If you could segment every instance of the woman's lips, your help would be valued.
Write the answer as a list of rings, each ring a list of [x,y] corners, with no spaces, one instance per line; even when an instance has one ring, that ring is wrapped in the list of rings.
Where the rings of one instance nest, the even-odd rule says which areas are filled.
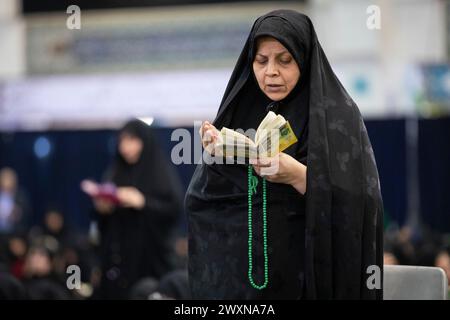
[[[269,92],[273,93],[278,92],[279,92],[283,91],[284,87],[283,85],[269,84],[270,85],[266,85],[266,91]]]

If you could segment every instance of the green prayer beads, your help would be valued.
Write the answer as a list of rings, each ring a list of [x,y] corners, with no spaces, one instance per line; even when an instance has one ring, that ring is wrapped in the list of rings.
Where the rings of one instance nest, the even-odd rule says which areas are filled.
[[[253,278],[253,261],[252,252],[253,242],[252,219],[252,195],[257,193],[258,177],[253,175],[253,168],[250,164],[248,167],[248,278],[251,285],[256,289],[260,290],[266,288],[268,284],[268,261],[267,238],[267,216],[266,181],[265,177],[262,179],[263,183],[263,244],[264,266],[264,282],[261,286],[256,284]]]

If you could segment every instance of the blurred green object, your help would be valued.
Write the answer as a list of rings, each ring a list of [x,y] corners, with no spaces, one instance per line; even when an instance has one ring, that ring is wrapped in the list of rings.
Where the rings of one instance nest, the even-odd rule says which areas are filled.
[[[420,85],[414,89],[413,98],[416,106],[416,110],[421,117],[433,118],[445,116],[450,114],[450,64],[425,64],[420,66],[419,71],[420,75]]]

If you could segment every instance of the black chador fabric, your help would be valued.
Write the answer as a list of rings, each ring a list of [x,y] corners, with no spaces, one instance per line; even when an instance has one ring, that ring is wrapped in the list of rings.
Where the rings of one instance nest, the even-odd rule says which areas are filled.
[[[248,259],[247,254],[247,166],[237,164],[198,164],[186,194],[185,203],[189,225],[189,276],[193,298],[244,299],[262,298],[313,299],[382,299],[382,290],[369,289],[367,281],[372,273],[367,273],[367,268],[373,264],[380,267],[379,279],[382,284],[382,227],[383,209],[378,174],[372,149],[360,112],[335,75],[319,43],[310,19],[304,15],[290,10],[277,10],[258,18],[254,24],[233,72],[213,124],[220,130],[223,126],[243,129],[256,128],[270,109],[281,114],[289,121],[300,141],[284,151],[307,166],[307,193],[302,195],[289,185],[268,183],[268,218],[269,286],[262,290],[253,289],[247,278]],[[295,58],[301,73],[300,82],[283,101],[272,102],[259,89],[252,70],[256,41],[259,36],[270,36],[281,42]],[[253,200],[253,218],[255,282],[260,285],[264,280],[262,251],[261,198],[260,188]]]
[[[145,207],[140,210],[118,206],[110,215],[98,215],[101,238],[101,244],[100,248],[102,268],[101,294],[102,298],[127,298],[129,288],[139,279],[145,277],[152,277],[158,279],[173,268],[171,260],[169,241],[170,234],[181,210],[182,198],[179,180],[174,170],[170,165],[170,160],[163,152],[158,144],[151,128],[139,120],[129,121],[119,133],[126,132],[143,140],[143,149],[137,164],[128,164],[118,151],[116,161],[107,175],[107,179],[113,182],[119,187],[136,187],[145,197]]]

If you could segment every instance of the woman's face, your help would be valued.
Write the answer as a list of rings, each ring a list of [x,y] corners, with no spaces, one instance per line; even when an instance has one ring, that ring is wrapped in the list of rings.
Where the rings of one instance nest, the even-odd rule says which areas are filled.
[[[293,89],[296,85],[300,77],[300,70],[295,60],[288,50],[278,41],[271,37],[262,37],[257,40],[255,58],[253,62],[253,70],[259,86],[262,91],[273,101],[278,101],[284,99]]]
[[[119,138],[119,152],[128,164],[133,164],[137,163],[140,157],[143,147],[143,143],[141,139],[127,133],[122,133]]]
[[[8,168],[3,168],[5,169],[0,170],[0,191],[9,192],[7,193],[12,193],[16,190],[17,184],[17,178],[16,174],[13,170]]]

